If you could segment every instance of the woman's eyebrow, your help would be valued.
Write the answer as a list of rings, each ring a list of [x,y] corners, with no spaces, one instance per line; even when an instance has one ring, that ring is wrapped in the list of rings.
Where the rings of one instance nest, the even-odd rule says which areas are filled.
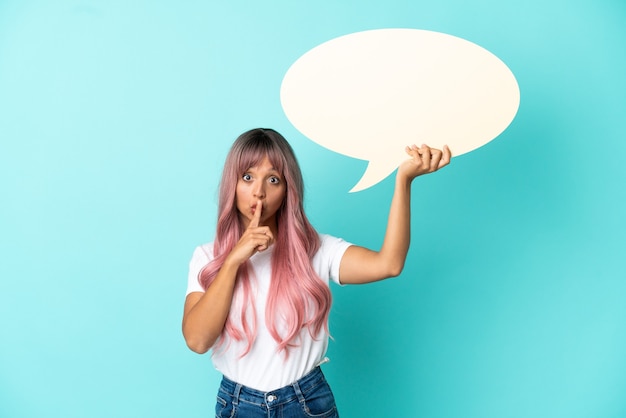
[[[281,175],[280,171],[277,169],[273,167],[272,167],[268,169],[267,172],[274,173]],[[259,171],[259,167],[257,166],[252,166],[254,167],[249,167],[245,172],[255,171]]]

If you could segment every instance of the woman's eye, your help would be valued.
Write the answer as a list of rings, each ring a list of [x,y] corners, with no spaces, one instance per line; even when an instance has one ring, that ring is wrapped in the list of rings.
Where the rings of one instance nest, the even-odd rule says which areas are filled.
[[[274,184],[278,184],[280,183],[280,179],[276,177],[272,177],[269,179],[270,183]]]
[[[246,181],[250,181],[252,179],[251,175],[246,173],[242,176],[242,180]]]

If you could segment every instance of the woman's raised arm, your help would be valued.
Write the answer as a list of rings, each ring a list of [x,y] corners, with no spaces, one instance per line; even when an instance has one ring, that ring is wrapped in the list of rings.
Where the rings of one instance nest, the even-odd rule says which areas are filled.
[[[392,199],[384,241],[380,251],[375,251],[359,246],[352,246],[347,249],[341,261],[339,277],[342,284],[360,284],[372,282],[399,275],[403,269],[408,251],[410,240],[410,209],[411,185],[414,178],[421,175],[434,172],[449,164],[451,157],[450,149],[445,145],[443,151],[423,145],[420,147],[414,146],[406,147],[406,151],[410,158],[402,163],[397,170],[394,195]]]
[[[200,292],[189,293],[185,301],[182,329],[184,337],[188,346],[192,351],[202,354],[210,349],[222,332],[229,314],[236,280],[239,267],[257,251],[265,251],[273,242],[274,238],[269,226],[259,226],[262,209],[260,200],[257,204],[255,214],[248,227],[235,247],[228,256],[214,280],[204,293]]]

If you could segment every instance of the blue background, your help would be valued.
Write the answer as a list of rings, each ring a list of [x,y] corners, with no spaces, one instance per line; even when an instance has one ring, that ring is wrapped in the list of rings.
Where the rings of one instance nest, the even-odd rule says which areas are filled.
[[[0,417],[210,417],[219,378],[208,358],[187,350],[180,331],[188,261],[195,246],[213,239],[218,178],[228,146],[239,133],[255,126],[274,127],[290,139],[300,159],[307,185],[306,209],[317,229],[372,248],[381,244],[393,182],[391,178],[361,193],[348,194],[367,164],[329,151],[304,138],[288,122],[280,106],[279,89],[284,72],[305,51],[335,37],[362,30],[401,27],[440,31],[469,40],[493,52],[511,68],[520,84],[521,102],[517,118],[497,140],[454,160],[446,170],[417,180],[414,184],[412,242],[406,269],[398,279],[365,286],[333,287],[331,363],[325,366],[343,417],[600,418],[626,417],[626,238],[626,166],[626,4],[622,0],[342,1],[211,2],[207,1],[0,1]]]

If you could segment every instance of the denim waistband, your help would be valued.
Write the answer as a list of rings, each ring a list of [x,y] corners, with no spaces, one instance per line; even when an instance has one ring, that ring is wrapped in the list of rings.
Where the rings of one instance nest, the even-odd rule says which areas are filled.
[[[318,366],[310,372],[292,384],[267,392],[260,391],[237,383],[224,376],[222,380],[220,390],[224,390],[234,397],[234,404],[241,402],[239,401],[261,405],[265,405],[269,407],[276,406],[293,400],[296,398],[300,401],[304,400],[303,393],[307,393],[310,389],[316,386],[320,381],[325,379],[320,367]]]

